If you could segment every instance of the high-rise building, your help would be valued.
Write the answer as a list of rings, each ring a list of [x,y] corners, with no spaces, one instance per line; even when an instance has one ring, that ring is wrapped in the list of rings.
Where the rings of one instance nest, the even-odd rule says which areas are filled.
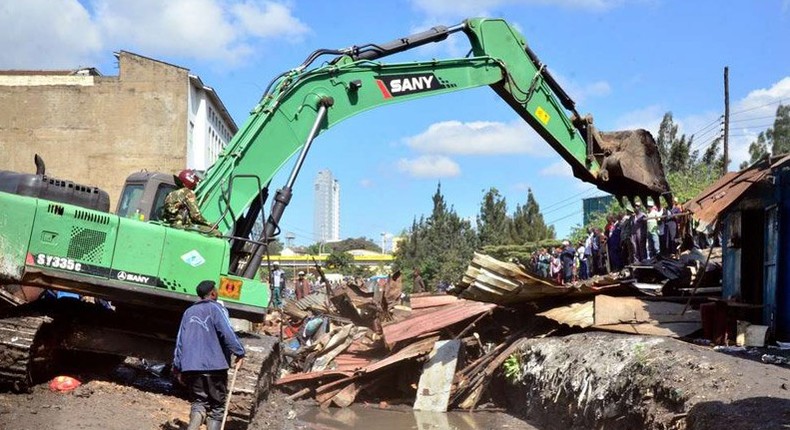
[[[339,182],[333,176],[330,170],[326,169],[318,172],[314,185],[314,225],[313,227],[315,242],[330,242],[340,240],[340,222],[339,218],[340,212],[339,197],[340,189]]]

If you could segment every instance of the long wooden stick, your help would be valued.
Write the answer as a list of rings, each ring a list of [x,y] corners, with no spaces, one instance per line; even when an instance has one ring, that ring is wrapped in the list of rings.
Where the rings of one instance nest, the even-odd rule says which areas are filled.
[[[234,368],[234,373],[231,380],[227,393],[227,395],[223,417],[221,424],[220,430],[224,430],[229,410],[230,403],[233,390],[234,389],[237,376],[243,360],[237,359]]]

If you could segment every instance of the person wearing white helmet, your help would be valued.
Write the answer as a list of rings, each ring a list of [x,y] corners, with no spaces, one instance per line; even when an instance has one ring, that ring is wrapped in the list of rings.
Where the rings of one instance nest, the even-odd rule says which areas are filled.
[[[305,277],[305,271],[298,271],[297,278],[294,283],[294,287],[296,294],[297,300],[302,300],[300,299],[307,297],[311,293],[310,289],[310,285],[308,281]]]

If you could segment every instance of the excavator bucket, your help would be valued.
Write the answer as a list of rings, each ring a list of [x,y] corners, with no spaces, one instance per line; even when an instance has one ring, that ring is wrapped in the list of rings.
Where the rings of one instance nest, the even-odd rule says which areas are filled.
[[[601,189],[617,196],[622,202],[622,197],[626,197],[633,203],[637,196],[647,205],[647,196],[652,197],[654,202],[659,202],[659,198],[663,196],[668,204],[672,203],[670,189],[663,169],[659,151],[654,139],[648,131],[641,129],[610,132],[604,132],[594,131],[594,136],[598,149],[603,153],[597,186]]]

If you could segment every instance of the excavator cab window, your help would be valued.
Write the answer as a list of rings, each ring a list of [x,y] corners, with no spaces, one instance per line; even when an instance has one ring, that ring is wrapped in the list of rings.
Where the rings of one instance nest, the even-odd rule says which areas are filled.
[[[150,220],[155,221],[161,219],[162,214],[162,210],[164,203],[165,199],[169,193],[178,188],[174,185],[165,183],[160,183],[158,187],[155,195],[154,202],[150,215]]]
[[[145,184],[135,184],[127,183],[124,188],[121,196],[117,212],[116,214],[120,217],[126,218],[131,216],[139,208],[140,200],[142,199],[145,189]]]

